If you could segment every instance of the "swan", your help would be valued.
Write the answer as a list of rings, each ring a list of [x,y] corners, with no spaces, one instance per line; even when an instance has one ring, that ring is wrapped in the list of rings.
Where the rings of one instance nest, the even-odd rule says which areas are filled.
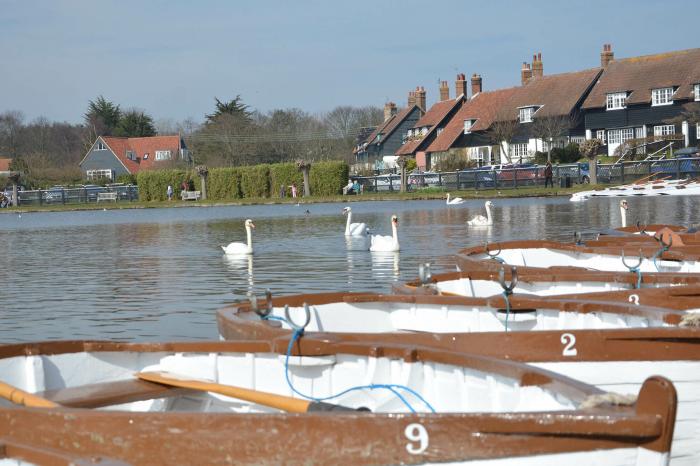
[[[345,236],[365,236],[369,233],[365,223],[351,223],[352,216],[352,212],[350,207],[345,207],[342,211],[344,215],[347,215],[347,218],[345,232]]]
[[[621,225],[623,228],[627,226],[627,223],[626,212],[628,208],[628,204],[626,200],[622,199],[619,204],[620,206],[621,221]]]
[[[396,252],[400,250],[397,231],[398,219],[396,215],[392,215],[391,219],[392,231],[392,236],[370,235],[370,246],[369,250],[375,252]]]
[[[461,204],[465,202],[463,198],[457,197],[450,199],[450,193],[447,193],[447,197],[446,204],[449,205],[456,205]]]
[[[487,216],[485,217],[482,215],[477,215],[466,223],[469,225],[472,226],[489,226],[493,225],[493,221],[491,213],[491,206],[493,205],[491,201],[486,201],[485,205]]]
[[[247,237],[247,243],[237,242],[232,242],[225,246],[221,246],[225,253],[225,254],[232,255],[253,254],[252,239],[252,233],[251,229],[256,228],[251,219],[247,219],[245,222],[245,226]]]

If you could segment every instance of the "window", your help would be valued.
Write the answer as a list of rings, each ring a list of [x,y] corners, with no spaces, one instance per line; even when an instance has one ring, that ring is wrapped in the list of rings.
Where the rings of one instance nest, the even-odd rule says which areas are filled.
[[[605,130],[597,130],[596,133],[596,139],[599,139],[603,145],[604,144],[606,143],[606,134]]]
[[[135,154],[133,151],[129,150],[128,149],[126,153],[127,159],[131,160],[135,160],[136,159]]]
[[[471,131],[471,129],[474,124],[476,120],[464,120],[464,134],[469,134]]]
[[[519,109],[519,117],[520,123],[523,123],[532,122],[532,116],[534,112],[534,107],[527,107]]]
[[[99,141],[96,146],[96,149],[94,150],[107,150],[106,145],[101,141]]]
[[[660,125],[658,126],[654,126],[654,136],[663,136],[675,134],[675,126],[673,125]]]
[[[627,92],[620,92],[618,93],[613,93],[607,94],[607,110],[623,109],[626,108],[626,104]]]
[[[171,151],[169,150],[158,150],[156,151],[155,152],[155,160],[170,160],[171,158]]]
[[[421,136],[423,136],[427,135],[428,131],[428,127],[423,127],[420,131]]]
[[[696,101],[700,101],[700,84],[695,84],[694,87],[694,100]]]
[[[145,153],[143,157],[144,160],[147,160],[149,158],[149,154],[147,153]]]
[[[581,144],[583,144],[585,141],[585,137],[583,136],[574,136],[570,137],[570,143]]]
[[[517,158],[519,159],[528,158],[529,153],[528,152],[528,143],[522,143],[520,144],[512,144],[511,149],[511,154],[512,158]]]
[[[442,132],[444,128],[438,128],[436,133],[436,137],[440,135]]]
[[[622,128],[624,129],[608,130],[608,144],[620,144],[626,141],[634,138],[634,128]]]
[[[89,181],[93,181],[106,178],[106,179],[113,180],[113,171],[110,169],[97,169],[95,170],[87,170],[86,173],[87,178]]]
[[[667,87],[669,88],[652,89],[652,106],[661,105],[667,105],[672,104],[672,96],[674,92],[672,87]]]

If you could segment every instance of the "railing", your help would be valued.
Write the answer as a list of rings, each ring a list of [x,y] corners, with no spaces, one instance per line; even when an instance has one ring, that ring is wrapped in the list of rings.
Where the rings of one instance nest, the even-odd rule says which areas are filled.
[[[483,189],[514,189],[530,186],[545,186],[544,166],[534,166],[532,167],[493,169],[475,169],[451,172],[408,174],[407,192],[428,188],[437,188],[446,190]],[[674,159],[624,162],[613,164],[597,164],[598,183],[620,184],[643,178],[684,178],[700,176],[700,158],[680,158]],[[568,186],[579,183],[589,183],[590,175],[585,164],[553,165],[553,181],[559,186]],[[399,192],[401,187],[399,174],[364,177],[355,177],[361,186],[364,193],[375,192]]]
[[[101,194],[110,193],[114,193],[117,202],[122,201],[135,201],[139,199],[138,194],[138,187],[133,185],[126,185],[124,186],[100,187],[53,188],[42,190],[25,190],[17,192],[20,206],[57,205],[98,203],[97,202]]]

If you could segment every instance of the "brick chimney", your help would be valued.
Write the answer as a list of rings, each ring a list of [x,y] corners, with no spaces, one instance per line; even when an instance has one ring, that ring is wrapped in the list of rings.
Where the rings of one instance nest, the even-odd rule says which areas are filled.
[[[600,55],[601,63],[601,67],[605,68],[605,67],[609,66],[607,65],[614,60],[614,53],[613,53],[611,44],[604,44],[603,46],[603,50]]]
[[[440,81],[439,93],[440,97],[440,101],[445,101],[450,99],[449,94],[449,86],[447,81]]]
[[[521,70],[521,85],[525,85],[532,77],[532,72],[531,65],[526,62],[523,62]]]
[[[543,65],[541,53],[537,53],[536,55],[533,55],[532,70],[532,77],[536,78],[537,77],[542,77],[543,75]]]
[[[482,78],[479,74],[474,73],[471,78],[471,90],[472,98],[477,94],[481,92],[482,92]]]
[[[426,110],[426,92],[423,86],[420,86],[416,88],[416,104],[424,113]]]
[[[408,95],[408,99],[407,103],[409,108],[414,107],[412,106],[416,105],[416,95],[415,91],[409,91]]]
[[[456,88],[455,93],[457,98],[461,95],[464,95],[465,98],[468,97],[467,91],[467,87],[465,74],[461,73],[457,75],[457,76],[455,84]]]
[[[391,102],[386,102],[384,108],[384,121],[386,121],[397,113],[397,108],[395,103]]]

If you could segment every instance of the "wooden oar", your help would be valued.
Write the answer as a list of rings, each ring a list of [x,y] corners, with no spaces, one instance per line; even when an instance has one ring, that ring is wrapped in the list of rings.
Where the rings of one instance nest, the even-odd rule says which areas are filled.
[[[167,372],[142,372],[135,374],[138,378],[152,382],[173,386],[216,393],[289,412],[296,413],[303,413],[317,411],[370,411],[366,408],[360,408],[356,409],[328,403],[311,401],[233,386],[220,384]]]
[[[0,382],[0,397],[4,398],[16,404],[19,404],[30,407],[35,407],[52,408],[59,407],[60,405],[44,398],[35,395],[3,382]]]

